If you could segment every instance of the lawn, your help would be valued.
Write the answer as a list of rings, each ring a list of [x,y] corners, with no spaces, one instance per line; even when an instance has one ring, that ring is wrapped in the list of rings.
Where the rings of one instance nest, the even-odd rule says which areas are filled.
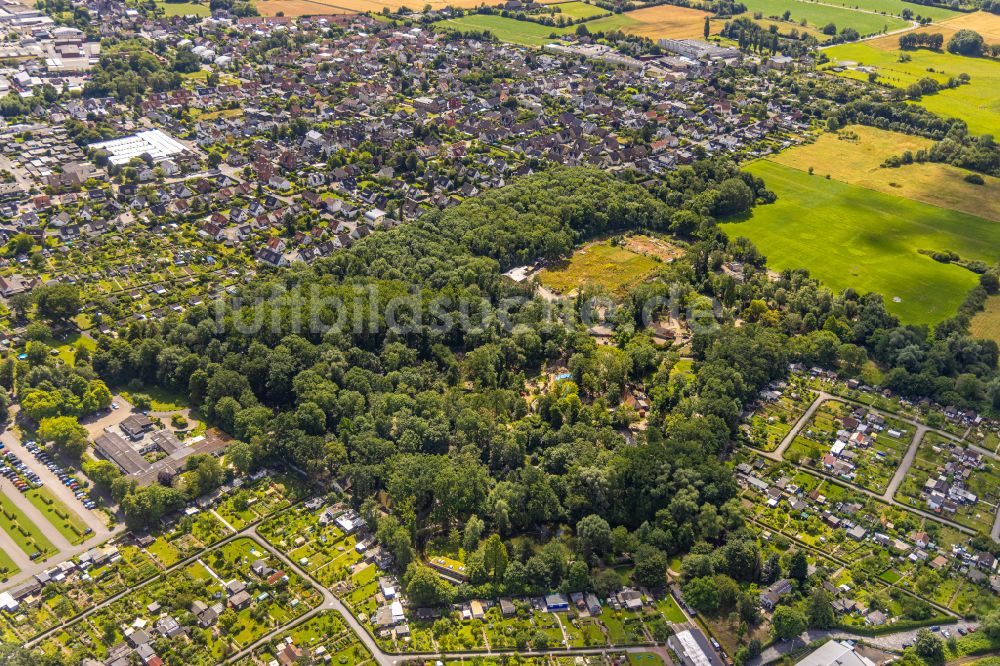
[[[800,0],[746,0],[742,3],[747,7],[749,13],[761,12],[764,17],[781,17],[787,9],[790,13],[790,18],[797,22],[804,20],[810,25],[818,29],[832,22],[839,30],[846,27],[852,27],[862,35],[874,34],[907,27],[910,23],[900,18],[873,14],[840,7]],[[902,0],[863,0],[867,2],[885,2],[903,5]],[[924,10],[924,6],[914,6],[914,12]]]
[[[803,268],[836,292],[852,287],[861,292],[877,292],[884,296],[887,309],[906,323],[936,323],[954,314],[968,292],[979,282],[975,274],[958,266],[939,263],[918,250],[953,250],[964,259],[995,263],[1000,242],[1000,227],[987,220],[816,176],[768,161],[749,164],[748,169],[778,195],[777,203],[756,207],[746,222],[720,225],[727,235],[748,237],[768,259],[769,266],[777,270]]]
[[[20,570],[8,554],[0,548],[0,581],[6,582],[13,575],[20,571]]]
[[[609,241],[599,241],[587,245],[576,251],[569,260],[562,265],[544,269],[537,276],[544,286],[564,294],[586,284],[596,284],[613,293],[619,292],[648,278],[660,267],[661,263],[652,258],[618,245],[614,245]]]
[[[591,32],[620,30],[625,33],[649,38],[654,40],[663,39],[703,39],[704,18],[711,15],[700,10],[670,5],[659,5],[639,9],[587,22],[586,25]]]
[[[979,338],[993,340],[1000,344],[1000,296],[993,296],[988,298],[983,311],[975,315],[971,323],[971,332],[974,337]]]
[[[434,25],[439,28],[452,29],[462,31],[487,31],[493,34],[496,38],[506,42],[528,46],[542,46],[557,40],[551,37],[552,34],[562,34],[570,29],[575,31],[576,27],[564,28],[545,26],[529,21],[522,21],[497,15],[486,15],[470,14],[463,17],[438,21]]]
[[[0,492],[0,509],[2,509],[2,518],[0,524],[22,550],[30,556],[37,552],[41,554],[40,559],[44,559],[58,551],[55,547],[26,515],[5,493]]]
[[[189,405],[188,400],[182,394],[157,386],[146,387],[134,392],[123,390],[120,393],[129,403],[134,404],[135,396],[144,396],[149,398],[151,410],[155,412],[162,412],[177,411],[183,409]]]
[[[923,97],[918,103],[936,114],[964,119],[973,134],[1000,133],[1000,60],[968,57],[922,49],[906,51],[911,61],[899,62],[901,51],[875,48],[864,44],[857,43],[834,46],[825,52],[831,61],[827,68],[840,64],[846,67],[840,75],[866,80],[868,73],[854,68],[860,66],[876,68],[879,82],[899,88],[904,88],[924,77],[932,77],[942,82],[966,72],[971,78],[968,84]]]
[[[963,180],[969,171],[941,163],[915,163],[896,168],[884,168],[880,165],[890,156],[929,148],[933,143],[930,139],[865,126],[851,125],[836,133],[822,134],[812,143],[794,147],[770,158],[774,162],[803,171],[813,168],[816,176],[827,176],[851,184],[994,220],[1000,222],[1000,179],[984,175],[985,185],[974,185]]]
[[[50,490],[43,486],[28,491],[25,495],[28,499],[56,528],[71,544],[80,544],[89,537],[85,533],[88,528],[85,522],[72,510],[52,494]]]

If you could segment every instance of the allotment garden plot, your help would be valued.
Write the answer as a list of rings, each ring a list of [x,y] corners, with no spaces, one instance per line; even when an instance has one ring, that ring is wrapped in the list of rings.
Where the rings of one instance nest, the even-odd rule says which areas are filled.
[[[286,554],[289,558],[323,585],[334,589],[339,585],[345,588],[364,587],[371,585],[372,591],[377,586],[372,583],[377,578],[378,568],[365,562],[364,553],[366,549],[364,541],[359,547],[357,534],[347,534],[335,524],[336,518],[342,514],[343,510],[330,507],[317,511],[303,505],[264,521],[258,528],[258,534]],[[360,573],[367,568],[372,569],[366,574]]]
[[[756,448],[767,451],[775,450],[797,422],[806,412],[814,400],[816,395],[813,391],[806,389],[787,388],[781,391],[770,391],[763,397],[761,405],[754,413],[750,420],[749,434],[751,441]]]
[[[290,663],[313,660],[317,663],[323,662],[347,666],[358,666],[373,663],[371,654],[358,637],[346,624],[342,616],[334,611],[323,611],[301,624],[282,633],[244,659],[236,662],[240,666],[257,666],[257,664]]]
[[[298,478],[289,474],[267,475],[263,478],[252,481],[231,494],[216,508],[216,512],[234,529],[238,531],[303,499],[310,494],[309,488]]]
[[[934,432],[927,432],[920,444],[916,457],[896,495],[896,500],[908,505],[932,512],[985,534],[990,534],[1000,500],[1000,463],[995,459],[972,449],[964,442],[958,442]]]
[[[144,533],[127,535],[108,545],[89,549],[85,553],[46,571],[47,582],[19,599],[17,609],[0,611],[0,634],[5,641],[24,642],[132,587],[148,581],[171,566],[217,542],[230,533],[209,513],[200,513],[194,516],[185,516],[161,533],[154,535]],[[75,644],[75,639],[67,633],[64,645]],[[21,585],[9,590],[20,597],[16,591]]]
[[[786,558],[795,548],[805,547],[810,564],[825,569],[841,625],[880,624],[892,619],[926,619],[935,612],[917,597],[928,595],[915,591],[914,580],[928,572],[932,555],[925,550],[928,542],[939,541],[941,549],[968,539],[952,528],[933,522],[831,480],[791,466],[751,456],[737,467],[737,477],[742,487],[741,500],[750,514],[766,557]],[[871,609],[880,611],[870,618]]]
[[[150,644],[164,662],[208,666],[249,645],[275,629],[290,622],[318,604],[322,597],[311,585],[293,573],[282,570],[282,564],[252,539],[242,538],[227,543],[195,561],[125,595],[48,639],[42,648],[52,652],[73,649],[99,659],[108,659],[109,651],[122,642],[137,643],[151,636]],[[160,636],[158,627],[168,617],[183,629],[172,637]]]
[[[914,435],[912,426],[898,419],[861,407],[833,400],[823,402],[801,430],[784,454],[785,458],[842,479],[874,492],[885,492]]]

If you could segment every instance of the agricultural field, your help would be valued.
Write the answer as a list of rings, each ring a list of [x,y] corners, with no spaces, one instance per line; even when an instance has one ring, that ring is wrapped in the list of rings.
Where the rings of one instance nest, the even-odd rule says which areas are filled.
[[[750,429],[749,433],[751,441],[756,448],[767,451],[775,450],[794,425],[805,412],[812,403],[815,397],[815,393],[809,390],[798,390],[790,389],[782,393],[781,397],[774,401],[763,403],[750,419]]]
[[[874,12],[900,17],[904,9],[910,9],[915,17],[923,17],[938,21],[945,20],[962,15],[960,12],[945,8],[920,5],[915,6],[911,3],[901,0],[830,0],[829,5],[838,5],[847,9]]]
[[[578,19],[587,19],[608,14],[608,10],[602,8],[579,0],[572,0],[569,2],[563,2],[547,5],[554,10],[556,16],[562,15],[567,18]]]
[[[981,34],[986,44],[1000,43],[1000,15],[979,11],[967,13],[957,13],[951,18],[935,22],[931,25],[918,28],[915,30],[942,34],[945,44],[952,35],[960,29],[971,29]],[[884,50],[893,51],[899,48],[899,34],[883,36],[867,41],[867,45]],[[912,9],[917,13],[926,7],[919,6]]]
[[[619,293],[651,277],[661,266],[662,256],[658,253],[667,251],[665,246],[657,246],[651,251],[641,244],[642,237],[638,237],[636,246],[631,239],[623,239],[619,244],[608,240],[591,243],[577,250],[568,261],[546,268],[539,272],[538,278],[542,285],[559,293],[566,294],[587,284],[594,284],[612,293]]]
[[[1000,500],[1000,466],[995,459],[971,452],[964,443],[960,445],[932,431],[925,434],[913,462],[896,494],[897,501],[935,513],[985,534],[990,534]],[[939,484],[935,489],[927,488],[928,481]],[[963,490],[973,494],[974,499],[964,494]]]
[[[785,11],[789,11],[791,20],[798,22],[804,21],[813,28],[820,28],[832,22],[839,29],[850,27],[858,31],[862,36],[896,30],[909,26],[910,22],[895,16],[888,16],[834,6],[830,3],[816,3],[803,0],[746,0],[743,4],[748,8],[748,14],[760,13],[765,17],[782,17]],[[902,0],[865,0],[872,2],[885,2],[903,6]],[[921,6],[914,7],[914,11],[923,10]]]
[[[591,32],[601,31],[606,32],[617,30],[627,33],[656,40],[661,39],[703,39],[704,18],[711,15],[699,10],[671,5],[659,5],[634,10],[587,22],[586,25]],[[712,27],[722,29],[721,25]]]
[[[380,12],[386,7],[394,11],[406,6],[418,10],[429,4],[432,9],[438,10],[450,7],[469,9],[483,5],[483,0],[431,0],[419,3],[408,3],[402,0],[259,0],[254,4],[261,16],[274,16],[281,12],[286,16],[304,16],[343,13]],[[485,2],[494,5],[503,4],[498,0]]]
[[[813,169],[816,176],[826,176],[847,183],[996,221],[1000,221],[1000,178],[984,176],[985,185],[975,185],[963,180],[969,171],[941,163],[914,163],[895,168],[882,168],[882,164],[888,157],[929,148],[933,143],[930,139],[859,125],[851,125],[837,132],[821,134],[814,142],[792,148],[770,158],[773,162],[802,171]]]
[[[501,41],[528,46],[542,46],[556,40],[551,35],[558,35],[570,30],[575,31],[576,27],[562,28],[551,26],[546,26],[530,21],[523,21],[496,15],[486,15],[470,14],[462,17],[439,21],[434,25],[440,28],[448,28],[461,31],[488,31]]]
[[[1000,60],[985,58],[974,58],[923,49],[905,51],[910,61],[900,62],[901,51],[879,49],[863,43],[837,45],[824,51],[831,62],[823,67],[840,75],[858,79],[867,79],[870,67],[877,73],[879,82],[899,88],[904,88],[924,77],[932,77],[942,83],[964,72],[970,76],[970,83],[922,97],[918,103],[936,114],[964,119],[973,134],[992,134],[1000,130]]]
[[[787,459],[796,462],[809,460],[811,466],[832,475],[837,475],[850,482],[874,492],[883,492],[900,463],[912,439],[913,433],[912,426],[888,416],[882,422],[862,416],[868,411],[839,401],[829,400],[822,403],[795,438],[783,455]],[[835,463],[824,462],[824,457],[831,452],[841,430],[851,432],[856,430],[865,435],[864,441],[851,441]],[[847,421],[859,422],[857,426],[846,426]]]
[[[847,288],[883,294],[887,309],[906,323],[933,323],[952,316],[979,279],[974,273],[956,265],[942,264],[918,251],[953,250],[966,260],[982,260],[993,264],[997,259],[995,248],[1000,247],[1000,227],[988,220],[817,176],[769,161],[760,161],[747,166],[749,171],[762,178],[778,196],[776,203],[755,208],[746,222],[720,225],[729,236],[744,236],[753,241],[774,269],[807,268],[813,276],[838,293]]]
[[[282,15],[292,17],[344,13],[357,13],[361,11],[378,11],[382,8],[375,8],[375,3],[363,2],[348,2],[342,5],[334,5],[318,0],[258,0],[254,5],[261,16],[271,16]],[[349,8],[348,5],[363,4],[365,9],[358,10]]]
[[[162,9],[165,17],[194,15],[200,17],[210,16],[211,12],[208,3],[203,4],[195,2],[169,2],[160,0],[156,3],[158,9]]]

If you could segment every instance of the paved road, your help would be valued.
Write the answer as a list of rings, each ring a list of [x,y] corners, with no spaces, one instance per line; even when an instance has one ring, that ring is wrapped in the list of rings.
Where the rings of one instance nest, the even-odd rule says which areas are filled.
[[[821,404],[826,400],[833,396],[819,390],[818,396],[805,412],[789,431],[776,449],[772,452],[763,454],[777,461],[781,461],[784,453],[794,440],[801,430],[810,419]]]
[[[904,457],[887,487],[884,498],[888,500],[892,500],[914,460],[920,444],[928,428],[923,425],[918,425],[912,441]]]
[[[230,656],[226,663],[238,661],[294,627],[300,625],[321,612],[333,610],[339,612],[346,623],[370,652],[379,666],[392,666],[412,660],[437,660],[443,656],[441,652],[396,654],[385,652],[369,632],[334,594],[281,552],[272,547],[258,532],[255,524],[236,536],[250,536],[275,557],[284,563],[287,568],[310,582],[323,596],[323,603],[290,623],[271,632],[244,649]],[[509,650],[489,650],[447,653],[448,659],[470,658],[481,657],[485,654],[495,655],[514,654],[522,656],[569,655],[594,655],[612,652],[645,652],[654,651],[662,657],[666,666],[675,666],[666,650],[653,646],[637,646],[625,648],[557,649],[539,651]]]

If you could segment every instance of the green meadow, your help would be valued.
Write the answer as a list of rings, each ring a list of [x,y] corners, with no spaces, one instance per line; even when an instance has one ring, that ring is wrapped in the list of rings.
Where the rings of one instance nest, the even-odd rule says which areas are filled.
[[[587,19],[608,14],[608,10],[578,0],[574,0],[570,2],[548,5],[553,9],[558,8],[559,12],[556,16],[560,14],[568,18],[577,19]]]
[[[922,49],[905,52],[912,59],[908,62],[899,62],[901,51],[887,51],[857,43],[834,46],[826,50],[832,66],[839,62],[849,62],[876,68],[879,82],[903,89],[925,77],[932,77],[942,83],[965,72],[971,77],[968,84],[922,97],[918,103],[936,114],[959,118],[966,121],[971,132],[977,134],[1000,134],[1000,61],[986,58],[974,58]],[[866,73],[850,69],[840,75],[867,80]]]
[[[952,315],[978,281],[976,274],[958,266],[939,263],[918,250],[953,250],[964,259],[978,259],[994,264],[1000,255],[1000,225],[978,217],[882,193],[817,176],[768,161],[759,161],[746,167],[778,195],[777,203],[756,207],[747,221],[720,225],[730,237],[747,236],[768,259],[769,266],[777,270],[803,268],[837,293],[850,287],[862,292],[876,291],[884,296],[887,309],[906,323],[935,323]]]
[[[838,30],[847,27],[855,28],[862,36],[908,27],[911,23],[895,16],[887,16],[840,7],[799,0],[742,0],[749,13],[761,12],[764,17],[776,16],[780,18],[786,10],[790,12],[790,19],[796,22],[804,20],[813,27],[820,28],[830,23],[834,23]],[[868,2],[894,4],[892,0],[864,0]],[[913,11],[923,10],[924,6],[914,5]],[[902,0],[898,0],[898,4],[903,4]]]
[[[568,30],[564,28],[544,26],[534,22],[518,20],[495,15],[486,15],[471,14],[458,18],[439,21],[433,24],[440,28],[449,28],[462,31],[490,31],[498,40],[526,46],[541,46],[553,42],[552,34],[562,34]],[[575,31],[576,25],[569,28]]]
[[[161,0],[157,2],[158,6],[163,8],[166,17],[193,15],[200,17],[205,17],[210,16],[211,12],[209,5],[192,2],[165,2]]]
[[[897,16],[901,15],[904,9],[912,10],[914,16],[928,17],[935,21],[942,21],[960,15],[960,12],[940,7],[920,5],[902,0],[823,0],[826,5],[839,5],[846,8],[878,12]]]

